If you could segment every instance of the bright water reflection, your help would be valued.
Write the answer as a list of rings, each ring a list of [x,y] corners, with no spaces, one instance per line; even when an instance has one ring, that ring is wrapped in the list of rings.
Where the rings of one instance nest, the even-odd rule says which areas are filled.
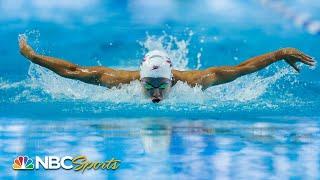
[[[84,179],[90,177],[95,178],[116,177],[121,178],[132,177],[141,178],[145,177],[154,178],[186,178],[202,176],[204,178],[212,177],[221,178],[244,178],[248,177],[261,178],[288,178],[292,177],[315,178],[319,176],[320,161],[320,131],[319,118],[286,117],[280,121],[277,117],[264,117],[266,118],[250,119],[246,121],[236,120],[180,120],[158,119],[73,119],[49,121],[21,119],[0,119],[0,142],[1,167],[5,173],[0,175],[2,177],[45,177],[51,179],[73,177]],[[41,156],[50,155],[63,156],[68,155],[72,156],[85,155],[92,161],[103,161],[114,157],[122,161],[119,169],[115,171],[90,170],[83,173],[63,170],[51,171],[15,171],[11,170],[12,161],[18,155]]]

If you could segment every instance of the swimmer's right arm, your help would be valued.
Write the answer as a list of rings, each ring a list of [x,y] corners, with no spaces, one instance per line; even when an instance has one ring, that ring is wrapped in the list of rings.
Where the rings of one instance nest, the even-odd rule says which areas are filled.
[[[117,70],[105,67],[98,66],[90,67],[85,67],[74,64],[64,60],[52,57],[37,54],[27,43],[25,37],[20,37],[19,41],[20,51],[21,54],[32,62],[48,69],[63,77],[73,79],[79,80],[83,82],[98,85],[109,87],[119,86],[121,84],[127,84],[134,80],[139,79],[139,72],[135,71]]]

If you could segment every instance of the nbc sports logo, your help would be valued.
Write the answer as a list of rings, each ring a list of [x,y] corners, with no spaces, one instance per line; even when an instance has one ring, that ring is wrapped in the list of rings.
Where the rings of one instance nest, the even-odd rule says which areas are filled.
[[[27,156],[18,156],[14,161],[12,167],[14,168],[12,169],[19,170],[30,170],[34,169],[34,167],[33,160]]]
[[[115,159],[113,158],[109,160],[103,161],[105,162],[92,162],[88,160],[86,156],[79,156],[75,157],[67,156],[60,157],[56,156],[45,156],[44,158],[38,157],[40,156],[35,156],[34,161],[30,158],[27,156],[19,156],[14,159],[12,166],[13,170],[37,170],[41,167],[46,170],[50,170],[48,169],[54,170],[62,168],[66,170],[69,170],[74,169],[75,171],[79,171],[83,172],[86,170],[94,169],[95,170],[99,169],[106,170],[117,170],[120,165],[120,160]]]

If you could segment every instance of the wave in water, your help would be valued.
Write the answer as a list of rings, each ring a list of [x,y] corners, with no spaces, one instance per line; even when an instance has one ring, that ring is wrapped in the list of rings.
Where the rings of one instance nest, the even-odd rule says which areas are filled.
[[[279,68],[277,64],[273,66],[278,70],[273,75],[265,77],[255,73],[240,78],[230,83],[211,87],[204,91],[199,87],[192,88],[185,83],[179,82],[172,88],[172,92],[168,96],[158,107],[164,107],[168,106],[172,108],[186,104],[190,107],[196,107],[199,109],[213,109],[219,107],[226,107],[239,109],[252,108],[276,108],[289,102],[293,105],[304,103],[298,98],[293,96],[289,89],[280,85],[279,81],[293,84],[298,82],[293,75],[291,77],[292,71],[287,68]],[[96,102],[102,102],[118,104],[121,103],[140,104],[149,104],[150,100],[146,99],[142,93],[140,84],[137,80],[132,82],[119,88],[113,88],[109,89],[102,87],[87,84],[77,81],[63,78],[46,69],[32,63],[29,68],[28,78],[19,82],[9,82],[0,78],[0,91],[5,92],[9,95],[0,101],[5,102],[11,102],[15,103],[24,102],[59,102],[63,101]],[[177,38],[173,36],[164,33],[162,36],[155,36],[147,35],[145,41],[138,42],[144,51],[159,49],[167,51],[173,62],[175,69],[188,69],[188,55],[189,51],[188,48],[192,35],[191,31],[186,40]],[[201,64],[200,58],[197,64]]]

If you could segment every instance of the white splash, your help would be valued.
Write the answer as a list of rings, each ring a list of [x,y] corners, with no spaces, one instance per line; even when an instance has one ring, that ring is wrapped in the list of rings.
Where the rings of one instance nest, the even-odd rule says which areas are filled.
[[[188,48],[191,39],[193,35],[192,31],[190,31],[187,40],[180,40],[175,37],[171,35],[169,35],[164,32],[163,31],[163,35],[159,37],[152,35],[147,34],[147,36],[146,40],[142,42],[140,40],[139,43],[144,49],[148,51],[157,50],[161,50],[166,52],[169,56],[172,61],[173,65],[174,68],[180,70],[184,70],[188,69],[188,61],[189,63],[188,56],[189,51]]]

